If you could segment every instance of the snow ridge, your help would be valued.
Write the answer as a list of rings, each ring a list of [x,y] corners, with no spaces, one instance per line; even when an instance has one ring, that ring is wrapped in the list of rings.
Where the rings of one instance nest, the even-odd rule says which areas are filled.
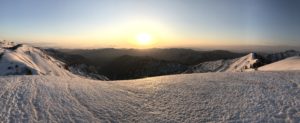
[[[245,56],[240,58],[230,65],[230,67],[226,70],[224,71],[231,72],[240,72],[249,71],[253,71],[256,66],[260,63],[260,60],[258,58],[256,53],[251,53]]]
[[[215,72],[239,72],[250,71],[254,71],[258,66],[262,65],[261,60],[256,53],[251,53],[243,57],[235,59],[223,60],[213,61],[201,63],[192,67],[185,72],[186,73],[196,73]]]
[[[66,71],[64,63],[57,60],[51,57],[46,54],[40,49],[29,46],[28,45],[20,44],[15,45],[14,43],[10,42],[1,42],[0,49],[0,75],[45,75],[66,76],[75,76],[67,70]]]

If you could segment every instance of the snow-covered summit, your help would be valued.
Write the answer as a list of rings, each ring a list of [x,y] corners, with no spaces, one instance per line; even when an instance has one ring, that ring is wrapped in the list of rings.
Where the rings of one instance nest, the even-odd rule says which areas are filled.
[[[44,53],[41,49],[22,44],[15,44],[11,42],[3,41],[2,40],[0,47],[0,75],[45,75],[66,76],[72,76],[74,75],[67,70],[66,71],[64,63],[61,62],[55,59]]]

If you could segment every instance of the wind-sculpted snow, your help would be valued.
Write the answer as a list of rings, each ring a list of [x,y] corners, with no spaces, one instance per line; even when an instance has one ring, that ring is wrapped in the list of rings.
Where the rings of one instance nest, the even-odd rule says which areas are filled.
[[[67,78],[51,76],[10,76],[0,78],[0,121],[5,122],[294,122],[296,123],[300,121],[300,72],[257,72],[235,73],[207,73],[165,76],[134,80],[118,81],[97,81],[79,78]]]

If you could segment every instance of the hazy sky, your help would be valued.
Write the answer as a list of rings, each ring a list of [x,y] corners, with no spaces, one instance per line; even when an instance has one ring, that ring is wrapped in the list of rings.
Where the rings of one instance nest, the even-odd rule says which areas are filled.
[[[139,33],[146,33],[152,36],[152,44],[146,47],[196,47],[218,45],[300,45],[300,0],[0,0],[0,39],[16,41],[30,42],[67,47],[134,47],[132,48],[142,47],[137,44],[135,38]]]

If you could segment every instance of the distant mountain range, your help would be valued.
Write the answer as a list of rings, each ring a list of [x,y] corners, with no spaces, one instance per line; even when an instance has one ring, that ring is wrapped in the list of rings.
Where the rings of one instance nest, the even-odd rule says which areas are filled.
[[[76,64],[83,65],[87,66],[87,68],[91,68],[96,73],[107,76],[110,80],[116,80],[133,79],[154,76],[175,74],[186,73],[194,73],[217,72],[236,72],[253,71],[262,66],[290,57],[300,55],[300,52],[293,50],[277,53],[270,54],[246,53],[237,53],[226,51],[221,50],[209,51],[197,51],[189,49],[148,49],[144,50],[134,49],[115,49],[109,48],[111,49],[78,50],[76,49],[71,50],[62,49],[52,50],[66,56],[70,55],[70,59],[77,57],[76,60],[71,60],[72,62],[76,61]]]
[[[105,65],[117,58],[126,55],[130,56],[143,57],[150,57],[156,59],[175,62],[187,65],[194,65],[203,62],[207,61],[211,61],[223,59],[231,59],[240,57],[245,55],[248,53],[235,53],[227,51],[222,50],[206,51],[198,51],[190,49],[170,48],[172,49],[160,49],[156,48],[150,49],[118,49],[109,48],[105,49],[96,49],[88,50],[66,49],[56,49],[59,51],[63,53],[75,55],[79,55],[83,56],[87,59],[89,59],[92,63],[100,66]]]
[[[114,80],[133,79],[154,76],[176,74],[183,73],[192,65],[204,62],[222,59],[226,60],[241,57],[245,55],[244,53],[235,53],[227,51],[218,50],[214,51],[197,51],[189,49],[177,49],[147,49],[143,50],[135,49],[106,49],[84,50],[74,50],[56,49],[58,50],[51,49],[45,50],[56,57],[65,61],[74,61],[72,62],[66,62],[73,66],[75,62],[75,64],[80,65],[84,64],[96,71],[98,73],[106,76],[110,79]],[[72,60],[74,58],[77,60]]]

